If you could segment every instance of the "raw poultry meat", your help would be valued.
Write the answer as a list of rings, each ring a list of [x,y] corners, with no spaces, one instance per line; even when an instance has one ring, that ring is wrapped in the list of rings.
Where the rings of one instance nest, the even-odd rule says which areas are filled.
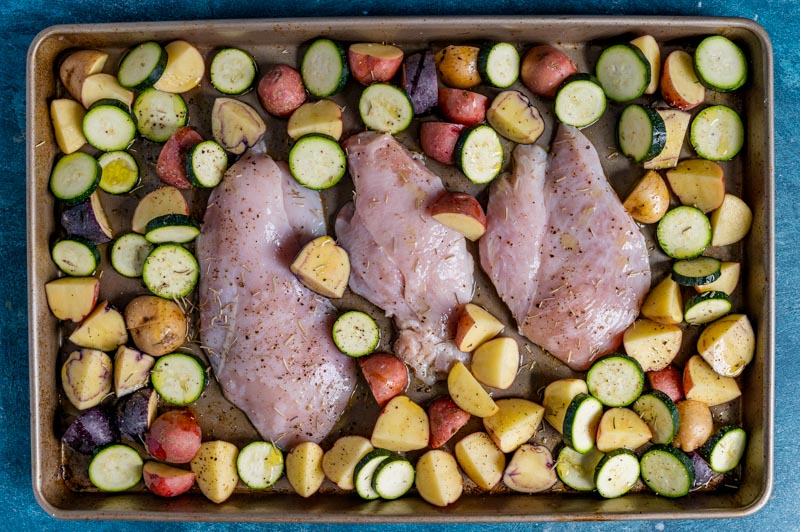
[[[221,185],[211,193],[201,233],[197,241],[197,255],[201,270],[200,293],[200,336],[223,392],[231,402],[245,412],[262,437],[286,448],[302,441],[321,441],[330,431],[345,409],[357,381],[354,360],[341,354],[332,342],[330,332],[337,311],[329,301],[305,288],[290,271],[289,265],[304,243],[326,231],[319,193],[300,187],[291,176],[285,164],[277,163],[266,155],[249,152],[228,170]]]
[[[650,272],[647,246],[639,228],[627,213],[605,177],[598,155],[590,141],[577,129],[561,125],[558,130],[548,158],[540,147],[520,145],[514,151],[515,170],[492,185],[487,212],[487,231],[479,245],[482,267],[489,275],[503,301],[509,306],[522,334],[576,370],[585,370],[596,357],[612,352],[619,346],[624,331],[636,318],[643,298],[650,286]]]
[[[473,259],[467,250],[464,237],[431,218],[430,207],[445,190],[440,178],[431,172],[390,135],[365,131],[345,141],[349,168],[356,190],[355,200],[341,209],[336,220],[337,241],[349,252],[351,264],[350,288],[384,310],[387,316],[394,318],[399,333],[394,344],[395,353],[414,370],[417,377],[429,383],[448,370],[453,362],[467,357],[453,343],[455,325],[454,310],[471,300],[473,287]]]

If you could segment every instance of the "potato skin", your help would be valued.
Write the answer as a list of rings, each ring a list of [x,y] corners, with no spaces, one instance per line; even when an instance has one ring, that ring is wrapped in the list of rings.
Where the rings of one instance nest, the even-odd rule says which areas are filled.
[[[171,463],[188,463],[194,458],[200,448],[202,437],[202,432],[195,415],[190,411],[185,409],[169,410],[160,416],[153,422],[145,436],[145,446],[149,454],[158,460]]]
[[[668,210],[670,201],[670,193],[664,180],[659,173],[654,170],[650,170],[639,180],[625,200],[623,206],[636,221],[646,224],[658,222]]]
[[[397,72],[403,62],[404,54],[402,50],[394,46],[375,43],[357,43],[350,46],[348,50],[348,61],[351,73],[356,80],[363,85],[379,82],[389,82]]]
[[[392,398],[403,393],[408,384],[408,371],[404,363],[396,356],[384,353],[377,353],[369,356],[359,358],[359,364],[363,374],[377,403],[383,408]]]
[[[686,452],[692,451],[698,448],[704,444],[712,434],[713,430],[713,420],[711,412],[708,405],[702,402],[690,399],[676,403],[678,411],[679,419],[679,428],[674,441],[673,445],[680,448]]]
[[[468,413],[458,407],[450,397],[441,397],[434,400],[428,407],[428,415],[430,426],[430,432],[429,447],[435,449],[442,446],[466,424],[470,417]]]
[[[157,161],[157,176],[164,183],[180,189],[190,189],[191,185],[188,179],[186,171],[186,160],[187,154],[192,147],[204,141],[198,132],[187,126],[179,129],[169,138],[162,148]]]
[[[143,351],[153,356],[159,356],[170,353],[182,345],[186,337],[188,326],[186,316],[176,303],[156,296],[143,295],[136,298],[127,305],[125,311],[125,322],[136,346]]]
[[[258,98],[261,104],[269,114],[279,117],[287,117],[306,101],[307,95],[299,72],[290,66],[281,64],[275,66],[265,73],[259,82],[257,89]]]
[[[554,98],[558,88],[567,77],[578,72],[576,65],[565,53],[549,45],[540,45],[530,49],[523,58],[521,65],[521,78],[525,86],[534,94],[548,98]]]
[[[457,124],[445,122],[425,122],[420,125],[420,144],[425,154],[431,158],[441,163],[451,165],[455,164],[455,146],[461,131],[466,127],[462,124]]]
[[[440,88],[438,94],[438,103],[443,115],[450,121],[467,126],[475,125],[484,122],[486,115],[486,110],[489,104],[488,98],[481,94],[466,90],[446,88]]]
[[[415,116],[427,113],[438,105],[438,81],[434,55],[430,50],[425,51],[408,56],[402,66],[402,85],[411,100]]]
[[[435,55],[436,65],[442,81],[447,86],[460,89],[467,89],[472,88],[480,84],[481,80],[478,67],[478,58],[480,49],[472,46],[450,45],[437,52]]]
[[[660,370],[648,372],[646,374],[649,385],[653,389],[661,391],[670,397],[676,403],[684,397],[681,372],[672,364]]]
[[[187,492],[195,484],[195,474],[191,471],[181,469],[154,461],[147,461],[143,468],[143,479],[146,486],[150,491],[157,495],[164,497],[174,497]]]

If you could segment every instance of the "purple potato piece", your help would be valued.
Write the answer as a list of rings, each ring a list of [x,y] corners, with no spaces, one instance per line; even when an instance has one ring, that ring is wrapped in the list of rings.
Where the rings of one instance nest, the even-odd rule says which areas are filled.
[[[65,209],[62,214],[61,221],[62,226],[68,234],[81,236],[98,245],[113,240],[113,234],[110,223],[101,204],[99,195],[96,190],[89,198],[83,202]]]
[[[695,451],[692,451],[686,454],[688,454],[691,460],[695,470],[695,481],[693,487],[696,488],[701,487],[707,484],[712,480],[714,473],[709,464]]]
[[[116,418],[119,429],[122,435],[134,441],[142,442],[146,433],[156,416],[158,403],[158,396],[154,389],[150,388],[144,388],[136,391],[132,394],[123,398],[117,403],[116,412]]]
[[[413,54],[407,57],[403,65],[402,74],[402,85],[411,100],[415,116],[430,112],[438,103],[438,84],[434,54],[429,50],[424,52]]]
[[[87,410],[77,417],[68,428],[62,437],[62,442],[79,453],[90,454],[100,447],[119,441],[120,433],[114,418],[102,407],[96,406]]]

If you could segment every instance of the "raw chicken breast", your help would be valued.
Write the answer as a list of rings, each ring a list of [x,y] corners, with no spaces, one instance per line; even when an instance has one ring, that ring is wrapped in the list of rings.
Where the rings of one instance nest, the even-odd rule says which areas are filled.
[[[634,321],[650,284],[650,270],[645,239],[606,179],[596,151],[587,138],[575,128],[560,125],[546,165],[544,151],[534,146],[518,146],[514,151],[515,173],[500,178],[492,187],[487,212],[487,233],[480,241],[481,264],[514,316],[522,334],[576,370],[585,370],[597,356],[613,352],[620,344],[624,330]]]
[[[330,431],[345,409],[356,382],[356,370],[354,360],[341,354],[332,342],[330,331],[337,312],[329,301],[305,288],[289,270],[289,265],[303,244],[326,231],[319,193],[300,187],[291,177],[285,165],[261,154],[250,152],[229,169],[221,185],[211,193],[197,247],[197,257],[201,267],[200,294],[200,336],[225,396],[246,414],[263,438],[288,448],[302,441],[321,441]]]
[[[356,190],[355,200],[341,209],[335,222],[338,242],[349,252],[351,264],[350,288],[384,310],[387,316],[394,318],[399,333],[394,345],[395,353],[414,370],[417,377],[429,383],[448,370],[455,360],[464,360],[466,355],[458,350],[452,341],[455,331],[454,310],[471,300],[473,285],[473,260],[467,249],[464,237],[430,217],[430,207],[444,191],[443,183],[390,135],[365,131],[345,141],[349,168]]]

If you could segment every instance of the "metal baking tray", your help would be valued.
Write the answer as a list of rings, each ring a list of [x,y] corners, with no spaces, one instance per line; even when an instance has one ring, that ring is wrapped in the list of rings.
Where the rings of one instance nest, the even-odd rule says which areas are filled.
[[[708,518],[745,516],[759,510],[768,500],[773,484],[774,327],[773,83],[772,49],[765,30],[751,20],[728,18],[635,17],[533,17],[363,18],[204,21],[56,26],[40,32],[29,48],[27,75],[27,172],[30,383],[33,489],[38,502],[52,516],[67,519],[105,519],[191,521],[384,522],[477,522]],[[733,304],[750,316],[757,333],[756,357],[740,379],[744,397],[714,411],[715,421],[740,421],[750,435],[745,460],[737,473],[713,488],[673,501],[641,490],[618,499],[603,500],[598,495],[571,493],[558,486],[549,492],[530,496],[499,489],[483,494],[465,479],[465,493],[457,503],[439,509],[413,496],[394,501],[363,501],[353,494],[337,492],[327,480],[321,493],[307,499],[294,495],[284,479],[272,492],[258,493],[240,489],[220,506],[208,501],[197,490],[173,500],[159,498],[141,489],[121,494],[101,494],[85,480],[85,463],[61,446],[59,438],[73,411],[60,396],[59,370],[65,332],[48,310],[43,285],[58,275],[49,255],[49,244],[58,231],[56,202],[48,190],[48,176],[57,153],[47,110],[50,100],[65,93],[57,77],[57,65],[67,50],[92,47],[110,52],[109,68],[127,47],[151,39],[164,42],[179,38],[191,41],[209,58],[215,48],[233,45],[250,51],[263,69],[274,63],[296,64],[301,43],[319,35],[352,42],[395,42],[408,51],[486,39],[510,41],[521,46],[549,41],[567,50],[581,71],[590,71],[602,47],[648,32],[662,45],[662,55],[676,47],[692,48],[705,34],[724,34],[744,47],[751,69],[748,84],[734,94],[707,93],[707,102],[725,102],[740,111],[747,127],[744,152],[725,165],[727,190],[742,196],[755,212],[752,230],[744,243],[716,252],[743,260],[745,274]],[[258,437],[246,418],[223,398],[214,382],[196,405],[206,439],[219,438],[241,445]],[[610,181],[621,196],[643,172],[615,152],[613,131],[619,107],[612,105],[602,121],[584,130],[597,148]],[[571,375],[568,368],[512,332],[523,344],[524,363],[532,376],[518,380],[514,388],[495,396],[522,395],[540,402],[542,388],[551,380]],[[357,387],[349,414],[336,432],[368,434],[377,411],[362,383]],[[136,281],[126,281],[105,267],[100,295],[121,307],[135,294],[146,290]],[[188,94],[190,123],[208,136],[212,90],[207,82]],[[442,176],[448,188],[471,192],[485,200],[485,191],[468,183],[453,169],[428,160],[429,167]],[[280,160],[288,153],[283,123],[262,113],[268,121],[268,151]],[[144,192],[155,187],[154,163],[159,148],[138,140],[133,148],[146,170]],[[480,275],[475,298],[512,324],[510,316]],[[103,199],[116,230],[124,228],[131,205],[106,195]],[[534,99],[548,125],[539,143],[548,146],[553,132],[552,104]],[[534,439],[557,451],[558,435],[545,425]],[[359,90],[353,82],[337,99],[341,105],[355,100]],[[330,210],[351,192],[346,187],[325,197]],[[194,214],[201,216],[205,198],[196,192],[190,197]],[[686,335],[682,357],[688,357],[697,333]],[[411,395],[421,398],[437,392],[412,386]],[[369,308],[365,302],[351,296],[340,304]],[[400,139],[412,149],[418,149],[412,133]],[[652,257],[656,281],[665,263]],[[351,114],[344,131],[355,131],[358,122]],[[260,110],[253,93],[244,98]],[[652,243],[652,227],[644,231]],[[682,156],[692,155],[687,144]]]

